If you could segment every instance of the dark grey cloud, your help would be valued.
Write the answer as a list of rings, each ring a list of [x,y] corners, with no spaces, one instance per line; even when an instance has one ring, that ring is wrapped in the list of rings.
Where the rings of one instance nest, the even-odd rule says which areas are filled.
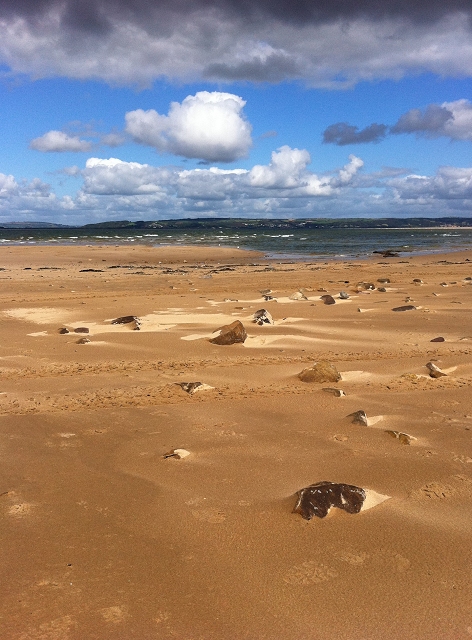
[[[0,0],[1,35],[0,42],[0,62],[16,73],[25,73],[37,78],[58,76],[104,80],[111,83],[148,85],[160,77],[196,82],[202,78],[226,81],[278,82],[285,79],[302,79],[313,87],[351,86],[362,80],[400,78],[407,74],[427,71],[443,75],[472,75],[472,53],[470,47],[472,0],[329,0],[155,0]]]
[[[435,104],[430,104],[422,111],[419,109],[412,109],[401,116],[396,124],[391,129],[391,133],[425,133],[436,134],[443,129],[448,120],[454,120],[453,112],[446,108]]]
[[[343,146],[351,144],[356,144],[378,142],[384,138],[388,129],[388,125],[374,123],[361,130],[357,127],[344,122],[340,122],[329,126],[323,133],[323,143],[334,144],[338,146]]]
[[[63,2],[56,0],[2,0],[1,13],[26,17],[33,17],[51,9],[65,6],[65,15],[69,17],[71,27],[76,26],[82,30],[88,23],[92,32],[101,22],[103,16],[119,16],[131,21],[148,20],[159,15],[179,14],[185,16],[203,10],[217,11],[231,18],[253,23],[271,19],[299,24],[315,23],[362,18],[377,20],[401,17],[417,23],[431,23],[452,12],[472,13],[472,2],[468,0],[428,0],[358,0],[300,0],[158,0],[75,0],[67,0]]]
[[[374,123],[360,131],[357,127],[344,122],[334,124],[329,126],[323,133],[323,142],[342,146],[352,144],[376,142],[391,134],[413,134],[430,138],[447,137],[452,140],[465,140],[472,141],[472,103],[465,98],[440,105],[436,104],[427,105],[424,109],[412,109],[401,115],[396,124],[392,126]]]

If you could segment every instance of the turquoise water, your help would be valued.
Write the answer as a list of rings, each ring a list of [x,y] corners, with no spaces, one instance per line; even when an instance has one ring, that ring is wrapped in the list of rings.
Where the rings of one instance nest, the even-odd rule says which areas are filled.
[[[417,253],[446,252],[472,248],[472,228],[450,229],[295,229],[266,228],[254,230],[200,229],[131,230],[127,229],[99,230],[85,230],[81,228],[61,229],[0,229],[0,246],[45,244],[43,245],[66,244],[113,245],[144,244],[153,246],[168,245],[202,245],[236,247],[261,251],[271,258],[289,259],[358,258],[370,255],[373,251],[391,249],[399,251],[405,256]]]

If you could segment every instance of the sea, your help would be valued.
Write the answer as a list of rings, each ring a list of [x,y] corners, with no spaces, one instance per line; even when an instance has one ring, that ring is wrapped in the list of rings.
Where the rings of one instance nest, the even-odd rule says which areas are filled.
[[[76,228],[0,229],[0,246],[27,245],[122,245],[142,244],[152,246],[206,245],[256,250],[264,253],[267,258],[284,260],[361,259],[377,251],[395,250],[405,257],[420,254],[450,252],[472,249],[472,228],[410,228],[396,229],[392,228],[360,229],[347,228],[325,229],[253,229],[246,231],[239,229],[233,231],[226,227],[221,229],[168,229],[158,230],[122,229],[104,230]]]

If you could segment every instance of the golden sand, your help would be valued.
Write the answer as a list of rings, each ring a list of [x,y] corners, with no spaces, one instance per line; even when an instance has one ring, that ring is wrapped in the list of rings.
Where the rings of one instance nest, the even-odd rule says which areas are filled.
[[[268,261],[256,253],[220,248],[79,247],[3,247],[0,262],[0,379],[0,533],[1,539],[0,636],[1,640],[418,640],[471,638],[472,460],[472,252],[358,261],[296,263]],[[293,511],[298,490],[324,480],[368,489],[365,507],[355,515],[333,507],[326,518],[307,521]],[[321,360],[331,362],[342,375],[338,383],[303,383],[297,373]],[[240,319],[249,335],[244,343],[221,347],[208,342],[217,328]],[[263,307],[271,313],[275,324],[258,326],[252,315]],[[135,315],[142,324],[111,324],[113,318]],[[447,375],[432,379],[426,363],[432,362]],[[367,426],[353,422],[352,413],[365,410]],[[209,385],[191,394],[181,382]],[[328,386],[344,390],[345,397],[322,391]],[[335,297],[335,305],[322,304],[325,293]],[[400,313],[391,310],[406,304],[416,308]],[[374,283],[375,290],[355,286],[361,282]],[[339,300],[339,291],[347,291],[349,300]]]

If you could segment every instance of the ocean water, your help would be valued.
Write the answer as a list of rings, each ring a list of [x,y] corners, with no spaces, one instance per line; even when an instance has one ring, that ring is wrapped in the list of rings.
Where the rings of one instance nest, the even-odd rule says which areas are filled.
[[[241,248],[262,251],[271,259],[314,259],[359,258],[366,257],[374,252],[390,249],[399,251],[402,257],[420,253],[449,252],[472,248],[472,228],[451,229],[447,228],[435,229],[290,229],[271,228],[245,230],[237,229],[183,229],[131,230],[127,229],[99,230],[85,230],[81,228],[62,229],[0,229],[0,246],[23,245],[114,245],[143,244],[152,246],[173,245],[203,245]]]

